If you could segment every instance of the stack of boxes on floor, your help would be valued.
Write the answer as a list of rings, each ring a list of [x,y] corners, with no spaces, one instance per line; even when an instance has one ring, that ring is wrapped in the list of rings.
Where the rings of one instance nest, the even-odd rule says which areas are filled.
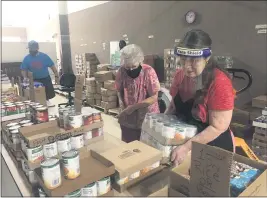
[[[267,95],[263,96],[261,96],[257,97],[252,100],[252,106],[255,108],[261,109],[261,115],[254,119],[253,124],[253,125],[255,128],[255,132],[253,135],[252,145],[252,149],[259,158],[260,159],[267,162],[267,155],[266,151],[267,145],[267,106],[266,108],[267,100]]]
[[[78,76],[79,75],[86,75],[86,78],[89,78],[94,76],[94,74],[97,70],[97,65],[100,63],[98,59],[94,53],[85,53],[81,54],[76,54],[75,57],[75,64]]]
[[[103,108],[105,110],[113,109],[114,108],[118,107],[118,101],[117,92],[115,89],[115,80],[114,72],[110,71],[108,71],[110,66],[109,64],[99,64],[97,67],[98,71],[95,73],[94,78],[87,78],[86,81],[86,93],[87,103],[90,105],[96,105]]]

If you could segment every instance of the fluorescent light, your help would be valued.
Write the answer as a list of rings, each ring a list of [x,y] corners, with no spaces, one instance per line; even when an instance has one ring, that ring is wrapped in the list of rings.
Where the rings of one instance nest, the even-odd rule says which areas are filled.
[[[149,35],[148,38],[150,39],[154,38],[154,35]]]

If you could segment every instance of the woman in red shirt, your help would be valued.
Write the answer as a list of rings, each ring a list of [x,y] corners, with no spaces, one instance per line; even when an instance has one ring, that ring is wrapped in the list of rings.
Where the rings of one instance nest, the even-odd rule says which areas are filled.
[[[232,152],[234,151],[234,137],[229,128],[232,116],[234,105],[234,98],[235,96],[231,80],[227,72],[217,66],[215,62],[211,58],[211,47],[212,41],[209,35],[205,32],[201,30],[192,30],[187,32],[184,38],[175,49],[175,54],[179,56],[180,60],[181,68],[177,70],[170,91],[173,98],[171,103],[165,113],[168,114],[175,114],[179,117],[182,117],[188,123],[196,126],[198,129],[198,134],[182,145],[173,150],[171,160],[177,165],[182,162],[192,148],[192,141],[219,147]]]

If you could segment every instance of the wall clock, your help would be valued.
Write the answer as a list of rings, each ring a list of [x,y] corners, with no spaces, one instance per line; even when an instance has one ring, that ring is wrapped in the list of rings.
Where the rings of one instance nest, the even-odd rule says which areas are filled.
[[[196,13],[193,11],[188,11],[185,15],[185,19],[188,24],[191,24],[195,22],[196,18]]]

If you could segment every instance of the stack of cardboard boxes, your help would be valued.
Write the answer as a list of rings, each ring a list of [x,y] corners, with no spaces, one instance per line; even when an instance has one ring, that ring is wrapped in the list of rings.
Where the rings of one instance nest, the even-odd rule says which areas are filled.
[[[81,75],[82,74],[86,74],[86,76],[87,78],[95,76],[94,75],[94,74],[97,70],[97,65],[100,63],[95,53],[85,53],[81,54],[76,54],[75,57],[75,65],[77,70],[77,74]]]

